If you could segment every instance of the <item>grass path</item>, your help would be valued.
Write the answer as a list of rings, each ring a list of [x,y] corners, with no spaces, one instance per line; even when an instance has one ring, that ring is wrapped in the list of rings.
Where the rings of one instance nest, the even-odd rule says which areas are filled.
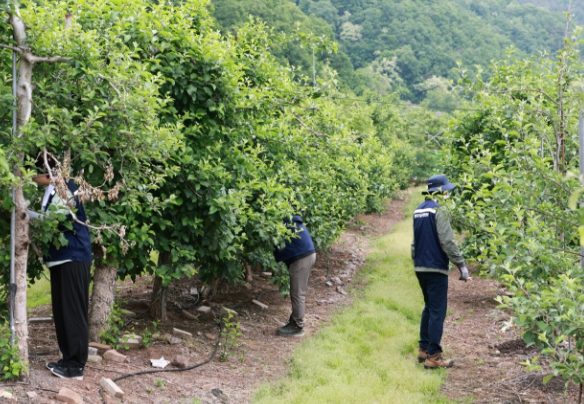
[[[406,209],[406,219],[395,226],[391,233],[372,242],[372,253],[367,258],[367,264],[360,275],[365,286],[360,295],[350,307],[336,315],[330,325],[313,338],[308,338],[297,350],[292,357],[288,376],[272,384],[261,387],[255,397],[255,404],[297,403],[306,404],[334,403],[383,404],[450,403],[438,392],[445,378],[445,371],[428,371],[418,364],[415,355],[417,345],[419,316],[423,307],[422,297],[413,270],[410,255],[410,246],[412,235],[411,213],[421,201],[421,197],[412,197]]]

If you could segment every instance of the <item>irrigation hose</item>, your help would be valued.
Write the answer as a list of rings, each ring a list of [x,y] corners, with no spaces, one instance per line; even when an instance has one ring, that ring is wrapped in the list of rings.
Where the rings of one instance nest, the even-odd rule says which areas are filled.
[[[279,291],[278,289],[274,290],[270,290],[264,291],[259,294],[256,299],[257,301],[261,301],[260,298],[264,295],[270,293],[280,292]]]
[[[115,383],[121,380],[131,377],[148,374],[162,373],[175,372],[179,372],[191,370],[202,366],[212,361],[216,354],[218,350],[220,343],[224,324],[223,324],[222,320],[219,324],[219,330],[220,328],[219,336],[216,343],[213,351],[209,358],[204,361],[191,366],[186,368],[164,369],[150,370],[140,371],[123,375],[111,380]],[[103,395],[103,388],[100,387],[100,396],[105,403],[105,399]]]
[[[44,356],[54,354],[59,352],[59,349],[54,349],[54,350],[38,352],[33,352],[33,355],[36,356]]]
[[[220,344],[221,337],[221,333],[223,329],[223,325],[221,322],[220,326],[220,330],[219,337],[215,345],[215,347],[210,357],[204,361],[186,368],[167,369],[151,370],[141,371],[133,373],[126,374],[117,378],[113,379],[114,382],[135,376],[146,374],[160,373],[167,372],[179,372],[191,370],[204,365],[210,362],[215,356],[217,351]]]

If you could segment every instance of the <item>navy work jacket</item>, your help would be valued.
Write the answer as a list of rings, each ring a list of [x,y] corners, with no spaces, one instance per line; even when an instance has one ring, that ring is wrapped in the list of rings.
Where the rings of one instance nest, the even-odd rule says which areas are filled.
[[[298,215],[294,215],[292,218],[292,224],[287,218],[285,221],[290,229],[295,231],[296,235],[297,236],[290,239],[282,250],[276,249],[274,252],[275,261],[279,262],[283,262],[288,265],[315,252],[313,241],[306,227],[303,223],[302,217]]]

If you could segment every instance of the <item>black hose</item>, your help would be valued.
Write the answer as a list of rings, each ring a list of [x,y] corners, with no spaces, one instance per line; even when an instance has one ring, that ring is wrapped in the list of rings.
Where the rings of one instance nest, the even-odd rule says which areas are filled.
[[[188,305],[184,307],[176,303],[174,304],[179,307],[180,310],[187,310],[194,307],[198,304],[200,299],[200,295],[198,294],[195,302]]]
[[[222,335],[223,327],[223,322],[220,322],[219,326],[220,330],[219,336],[214,349],[210,357],[204,361],[196,364],[192,366],[184,368],[169,369],[149,370],[136,372],[123,375],[111,380],[115,383],[121,380],[131,377],[147,374],[151,374],[167,372],[179,372],[191,370],[204,365],[210,362],[215,356],[218,350],[220,343]],[[102,399],[105,403],[105,399],[103,395],[103,388],[100,387],[99,392]]]
[[[137,314],[132,318],[130,319],[121,326],[120,329],[121,330],[125,329],[127,327],[133,322],[141,317],[142,315],[147,313],[148,311],[149,313],[149,309],[147,309]]]
[[[331,280],[327,277],[326,279],[313,284],[309,285],[308,286],[309,289],[326,282]]]
[[[180,368],[172,369],[149,370],[126,374],[117,378],[113,379],[113,383],[130,377],[146,374],[149,374],[167,372],[178,372],[191,370],[198,367],[202,366],[210,362],[214,358],[219,347],[222,335],[221,334],[223,330],[223,323],[219,324],[220,330],[219,337],[215,345],[214,350],[209,358],[204,361],[199,363],[192,366],[181,369]]]

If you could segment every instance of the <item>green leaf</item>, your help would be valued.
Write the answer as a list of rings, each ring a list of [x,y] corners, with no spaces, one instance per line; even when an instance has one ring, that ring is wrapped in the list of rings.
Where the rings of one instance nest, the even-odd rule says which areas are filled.
[[[575,210],[577,207],[577,202],[579,198],[582,191],[582,188],[578,188],[572,192],[572,194],[569,199],[568,204],[569,208],[573,210]]]
[[[553,374],[549,374],[543,377],[543,384],[546,385],[554,376]]]

